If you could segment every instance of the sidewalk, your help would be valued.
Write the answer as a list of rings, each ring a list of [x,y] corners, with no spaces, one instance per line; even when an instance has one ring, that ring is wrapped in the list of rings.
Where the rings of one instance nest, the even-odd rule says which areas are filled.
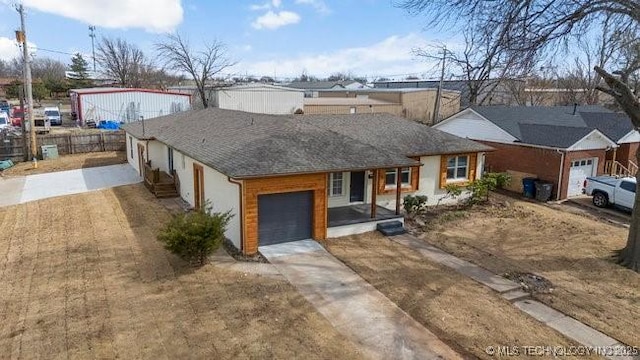
[[[451,268],[494,290],[504,298],[513,303],[517,308],[576,342],[585,346],[611,348],[615,346],[624,347],[625,345],[577,320],[566,315],[544,304],[530,298],[529,294],[521,290],[519,284],[492,273],[485,269],[448,253],[408,234],[389,237],[389,239],[404,246],[411,248],[430,260]],[[609,359],[634,359],[633,357],[617,356],[610,356]]]
[[[319,244],[312,240],[299,241],[262,247],[259,250],[300,292],[338,331],[361,348],[366,357],[376,359],[461,359],[460,355],[455,352],[432,333],[408,315],[387,298],[345,265],[330,254]]]

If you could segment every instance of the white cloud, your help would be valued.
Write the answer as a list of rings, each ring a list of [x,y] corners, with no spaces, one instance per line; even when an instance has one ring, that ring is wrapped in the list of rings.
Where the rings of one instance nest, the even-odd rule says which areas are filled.
[[[276,73],[281,77],[293,77],[298,76],[304,71],[313,76],[325,77],[337,72],[350,72],[359,76],[383,76],[390,77],[395,76],[399,78],[411,74],[421,75],[426,72],[428,76],[434,76],[437,72],[437,61],[426,62],[421,59],[417,59],[412,53],[413,48],[428,46],[428,41],[416,34],[409,34],[405,36],[392,36],[369,46],[342,49],[326,53],[301,55],[293,57],[275,57],[269,60],[240,62],[234,69],[240,73],[249,73],[257,76]]]
[[[301,19],[299,15],[293,12],[287,11],[272,12],[271,10],[259,17],[250,25],[256,29],[268,29],[272,30],[284,26],[298,23]]]
[[[21,56],[21,49],[18,45],[14,38],[0,37],[0,59],[6,61],[12,60],[14,58]],[[28,42],[29,50],[32,55],[37,52],[37,48],[34,43]]]
[[[323,14],[327,14],[331,12],[329,8],[326,3],[322,0],[295,0],[295,3],[301,5],[308,5],[312,7],[319,13]]]
[[[24,6],[37,10],[62,16],[105,28],[141,28],[150,32],[171,32],[183,21],[183,9],[180,0],[24,0]]]
[[[272,0],[266,2],[262,4],[254,4],[249,6],[250,10],[254,11],[269,10],[273,8],[278,8],[281,6],[282,2],[281,0]]]

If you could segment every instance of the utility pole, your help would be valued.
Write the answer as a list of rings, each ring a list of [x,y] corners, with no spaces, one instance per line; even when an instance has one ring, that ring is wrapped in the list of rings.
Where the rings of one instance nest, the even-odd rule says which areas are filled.
[[[29,145],[27,141],[26,130],[25,118],[24,99],[24,89],[22,85],[18,89],[19,95],[19,99],[21,115],[21,131],[23,142],[22,140],[23,161],[29,161]]]
[[[445,67],[447,50],[445,45],[443,49],[442,66],[440,79],[439,84],[437,90],[435,103],[434,108],[432,124],[435,125],[439,121],[439,117],[441,98],[443,84],[445,71]]]
[[[23,57],[23,72],[24,84],[27,100],[27,111],[26,116],[29,127],[30,135],[31,153],[34,163],[37,156],[37,150],[36,133],[33,118],[33,104],[32,81],[31,75],[30,60],[27,42],[25,23],[24,7],[21,3],[16,8],[20,15],[21,25],[21,30],[16,33],[18,42],[22,43]]]
[[[94,42],[95,36],[96,36],[94,32],[96,28],[95,26],[91,25],[89,27],[90,34],[89,35],[91,39],[92,47],[93,68],[94,75],[95,77],[96,68],[96,64],[95,51]]]

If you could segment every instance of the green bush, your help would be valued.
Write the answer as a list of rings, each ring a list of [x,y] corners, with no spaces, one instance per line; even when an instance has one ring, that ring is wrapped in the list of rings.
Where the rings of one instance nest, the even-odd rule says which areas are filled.
[[[228,224],[232,217],[231,212],[219,213],[212,213],[212,208],[207,201],[201,209],[185,214],[181,214],[172,219],[165,227],[158,236],[158,240],[164,243],[164,247],[192,264],[203,265],[206,261],[208,256],[220,247],[224,239],[224,233]]]
[[[425,211],[427,206],[428,197],[423,195],[415,195],[417,196],[410,195],[406,195],[403,202],[404,208],[406,212],[410,215],[414,215],[419,214]]]
[[[472,203],[477,203],[484,202],[488,200],[489,192],[494,190],[498,188],[502,188],[507,185],[511,181],[511,177],[506,173],[487,173],[480,179],[474,181],[468,185],[467,189],[471,191],[471,196],[469,200]]]
[[[445,185],[446,194],[438,200],[436,206],[439,206],[442,201],[449,198],[454,199],[455,199],[461,195],[464,188],[454,183],[452,183],[450,184]]]

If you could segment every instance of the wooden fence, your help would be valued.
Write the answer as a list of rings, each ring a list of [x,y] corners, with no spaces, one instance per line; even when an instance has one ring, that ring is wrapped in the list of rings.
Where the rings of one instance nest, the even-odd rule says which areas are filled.
[[[62,155],[93,152],[114,151],[126,151],[126,137],[124,131],[105,131],[105,132],[58,134],[37,135],[37,141],[38,157],[42,159],[41,152],[41,145],[57,145],[58,154]],[[12,134],[2,133],[0,136],[0,160],[10,159],[14,161],[20,161],[24,160],[23,143],[25,140],[20,136],[16,136]],[[26,138],[27,144],[29,143],[28,137]]]

